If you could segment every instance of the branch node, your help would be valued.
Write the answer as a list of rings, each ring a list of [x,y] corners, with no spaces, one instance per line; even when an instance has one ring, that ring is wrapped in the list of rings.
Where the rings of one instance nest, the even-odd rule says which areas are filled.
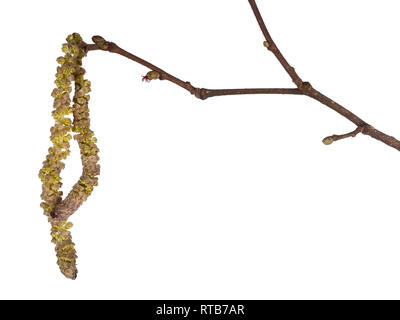
[[[198,95],[197,97],[202,100],[204,100],[208,98],[208,90],[203,88],[202,88],[198,90]]]
[[[301,84],[300,88],[299,89],[307,95],[308,94],[313,90],[313,88],[311,84],[312,83],[306,82],[303,81]]]

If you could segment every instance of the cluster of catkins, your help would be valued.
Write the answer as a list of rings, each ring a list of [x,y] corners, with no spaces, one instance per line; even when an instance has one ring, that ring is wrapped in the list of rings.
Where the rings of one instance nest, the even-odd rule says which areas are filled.
[[[98,154],[99,150],[96,145],[96,139],[90,128],[89,111],[88,106],[90,87],[90,82],[84,79],[85,71],[82,67],[82,59],[86,54],[85,47],[80,34],[74,33],[67,37],[67,43],[62,45],[62,50],[65,54],[57,59],[58,64],[55,83],[56,87],[52,93],[54,100],[54,109],[52,113],[55,123],[51,130],[51,137],[52,147],[48,149],[48,154],[39,173],[42,184],[41,205],[52,226],[51,231],[52,241],[56,246],[57,262],[62,273],[68,278],[75,279],[77,275],[76,260],[77,256],[69,229],[72,227],[72,223],[67,221],[68,217],[75,212],[91,193],[97,182],[100,171]],[[63,162],[70,153],[70,146],[69,142],[72,138],[71,132],[75,133],[74,138],[78,143],[80,149],[83,171],[79,180],[73,187],[63,201],[60,189],[62,185],[60,173],[65,166]],[[70,94],[72,90],[72,83],[74,83],[74,94],[71,107]]]

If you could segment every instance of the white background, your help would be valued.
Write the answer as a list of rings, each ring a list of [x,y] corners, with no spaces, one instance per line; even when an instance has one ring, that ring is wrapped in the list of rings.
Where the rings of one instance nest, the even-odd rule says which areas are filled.
[[[54,75],[65,36],[78,31],[88,43],[92,35],[98,34],[196,86],[210,88],[265,87],[292,87],[291,80],[271,54],[262,46],[263,38],[249,5],[246,0],[48,1],[14,1],[0,2],[1,52],[1,135],[0,182],[1,200],[0,227],[0,298],[224,299],[333,299],[400,298],[400,152],[363,135],[326,146],[320,142],[327,135],[344,133],[354,130],[354,125],[323,105],[302,96],[252,96],[216,97],[202,102],[171,83],[159,81],[142,84],[141,77],[149,70],[120,56],[104,52],[90,52],[84,63],[93,90],[90,103],[92,125],[99,142],[101,165],[99,185],[71,220],[74,224],[72,232],[78,253],[78,280],[72,281],[64,278],[58,270],[48,222],[39,206],[41,189],[38,173],[49,146]],[[398,92],[400,65],[398,1],[260,1],[259,7],[274,39],[288,60],[305,80],[382,131],[400,138],[400,105]],[[72,154],[63,172],[64,190],[66,194],[81,174],[79,151],[73,140]]]

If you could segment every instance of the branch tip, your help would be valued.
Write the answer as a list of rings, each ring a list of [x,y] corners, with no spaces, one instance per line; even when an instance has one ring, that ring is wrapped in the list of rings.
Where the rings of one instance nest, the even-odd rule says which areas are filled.
[[[326,145],[329,145],[333,143],[335,141],[333,137],[334,136],[330,136],[325,138],[321,141]]]

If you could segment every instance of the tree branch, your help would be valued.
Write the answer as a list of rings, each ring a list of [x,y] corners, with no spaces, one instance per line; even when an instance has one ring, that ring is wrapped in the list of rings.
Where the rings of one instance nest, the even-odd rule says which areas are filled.
[[[153,79],[167,80],[185,89],[198,98],[203,100],[210,97],[231,95],[254,94],[280,94],[305,95],[321,103],[335,111],[356,125],[357,129],[351,133],[344,135],[333,135],[334,139],[339,140],[347,137],[355,132],[362,133],[382,142],[400,151],[400,141],[378,130],[347,109],[328,97],[318,91],[308,82],[303,81],[294,69],[285,58],[273,40],[264,22],[255,0],[248,0],[256,19],[265,38],[264,44],[275,56],[297,87],[298,88],[273,88],[229,89],[208,89],[195,87],[190,82],[184,81],[172,75],[160,68],[141,58],[136,56],[120,47],[114,43],[106,41],[100,36],[94,36],[93,39],[94,44],[84,44],[86,52],[96,50],[103,50],[119,54],[148,68],[155,72]]]

